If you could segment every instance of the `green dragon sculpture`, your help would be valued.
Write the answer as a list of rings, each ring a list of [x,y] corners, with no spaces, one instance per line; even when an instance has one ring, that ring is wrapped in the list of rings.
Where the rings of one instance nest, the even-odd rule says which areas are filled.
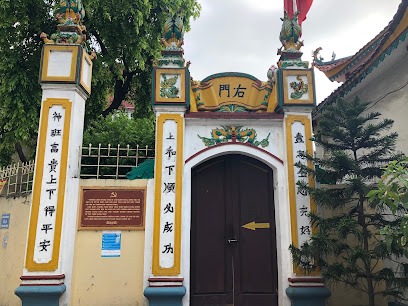
[[[289,96],[293,99],[301,99],[303,95],[307,93],[308,91],[308,84],[305,84],[301,76],[297,76],[296,78],[298,82],[295,81],[290,83],[290,87],[295,91]]]
[[[174,43],[179,49],[183,45],[184,31],[183,18],[184,18],[181,14],[181,8],[174,16],[170,10],[169,11],[168,17],[164,25],[164,37],[160,41],[166,48],[169,47]]]
[[[163,98],[169,98],[173,99],[174,98],[178,98],[179,89],[173,85],[177,84],[176,83],[178,78],[178,74],[173,77],[167,79],[166,75],[163,75],[163,79],[160,83],[160,96]]]
[[[286,10],[284,10],[284,19],[280,18],[283,22],[280,34],[280,40],[283,46],[277,51],[280,56],[283,47],[285,51],[286,50],[299,50],[303,45],[303,41],[298,40],[302,34],[302,29],[298,22],[298,16],[301,11],[298,10],[291,19]]]
[[[266,138],[260,141],[256,140],[257,135],[255,129],[245,129],[241,126],[221,126],[221,128],[216,128],[211,131],[211,138],[201,137],[200,135],[196,135],[202,140],[206,147],[208,147],[222,143],[226,143],[230,141],[235,142],[248,143],[254,146],[260,146],[265,147],[269,145],[269,140],[270,132]]]
[[[40,36],[46,44],[79,44],[83,46],[87,51],[87,48],[85,44],[86,36],[83,32],[86,32],[86,27],[81,23],[85,15],[85,10],[81,0],[60,0],[60,6],[57,11],[56,18],[59,24],[57,26],[57,33],[52,34],[49,39],[46,33],[42,32]],[[96,58],[96,53],[92,51],[92,58]]]

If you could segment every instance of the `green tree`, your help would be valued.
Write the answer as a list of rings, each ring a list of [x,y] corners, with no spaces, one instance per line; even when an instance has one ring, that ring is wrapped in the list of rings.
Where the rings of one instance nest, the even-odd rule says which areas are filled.
[[[402,255],[401,250],[391,246],[388,253],[386,243],[380,234],[380,230],[396,221],[388,219],[379,205],[368,201],[367,194],[374,186],[373,181],[381,176],[383,165],[399,157],[394,151],[397,133],[385,133],[392,125],[393,121],[388,119],[379,120],[380,112],[366,112],[367,103],[357,97],[350,102],[339,98],[335,104],[326,108],[319,123],[319,130],[312,140],[329,154],[329,158],[321,159],[301,153],[301,157],[314,162],[318,172],[300,163],[297,164],[301,171],[317,177],[318,181],[335,182],[331,188],[312,188],[305,182],[297,182],[298,188],[310,195],[323,212],[322,216],[313,211],[309,215],[311,224],[316,227],[316,231],[308,242],[304,243],[300,248],[290,247],[295,264],[309,271],[319,267],[324,279],[330,283],[341,283],[366,293],[370,306],[375,306],[375,297],[379,295],[401,298],[404,290],[408,285],[408,267],[397,272],[389,268],[379,268],[386,257],[391,260]]]
[[[408,258],[408,247],[407,243],[408,237],[408,216],[407,212],[408,206],[408,157],[403,160],[392,162],[384,168],[384,173],[378,183],[378,187],[367,194],[371,201],[377,205],[387,207],[391,211],[393,215],[397,215],[396,221],[386,225],[381,232],[385,237],[388,251],[391,252],[393,248],[404,251],[404,256]]]
[[[160,55],[161,46],[159,42],[163,25],[169,10],[176,12],[180,7],[184,16],[184,26],[188,31],[190,17],[198,17],[201,8],[197,0],[130,0],[126,1],[108,0],[83,0],[86,12],[84,24],[87,28],[87,45],[98,53],[94,61],[92,87],[92,94],[86,104],[86,126],[101,114],[105,116],[119,107],[124,98],[135,104],[135,111],[140,118],[151,112],[150,103],[151,77],[151,60]],[[42,45],[41,32],[52,33],[56,32],[56,22],[52,15],[56,1],[48,0],[0,0],[0,29],[3,34],[0,38],[0,118],[0,165],[8,164],[12,158],[12,154],[16,152],[22,161],[28,160],[21,147],[32,147],[30,159],[35,151],[41,98],[41,90],[38,79]],[[112,103],[106,109],[108,93],[113,97]]]
[[[0,152],[0,166],[10,163],[13,153],[17,151],[21,160],[26,162],[26,158],[22,150],[22,146],[35,146],[39,119],[39,112],[41,100],[41,88],[38,81],[42,42],[39,36],[42,31],[52,32],[56,24],[49,13],[52,9],[52,1],[35,0],[31,1],[15,0],[17,1],[0,1],[0,27],[2,35],[0,35],[0,97]]]
[[[154,158],[155,132],[155,116],[153,115],[142,118],[133,118],[129,117],[128,113],[123,111],[115,111],[104,117],[101,115],[95,120],[93,125],[88,127],[84,133],[83,147],[82,152],[83,156],[81,160],[82,165],[81,170],[81,174],[88,175],[86,174],[96,175],[96,169],[93,165],[100,164],[99,175],[102,177],[115,174],[116,169],[108,165],[114,165],[118,162],[120,166],[119,170],[119,175],[124,175],[132,169],[135,165],[135,159],[129,157],[138,157],[137,161],[138,165],[150,158]],[[93,149],[89,149],[88,144],[92,144]],[[123,156],[117,160],[116,155]],[[99,155],[104,156],[99,158]]]
[[[132,148],[136,148],[137,144],[142,147],[147,146],[154,149],[155,141],[155,121],[154,116],[147,116],[144,118],[130,118],[126,112],[122,111],[115,111],[104,117],[101,115],[97,118],[92,126],[89,126],[84,132],[83,146],[90,144],[97,147],[100,143],[102,147],[106,147],[110,144],[114,146],[120,145],[123,148],[128,145]]]

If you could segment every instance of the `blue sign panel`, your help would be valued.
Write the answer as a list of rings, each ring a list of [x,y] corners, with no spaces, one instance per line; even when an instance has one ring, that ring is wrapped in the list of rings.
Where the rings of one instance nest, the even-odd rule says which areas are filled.
[[[121,231],[104,231],[102,234],[102,251],[101,256],[104,257],[120,257],[121,241]]]
[[[1,223],[1,229],[8,229],[9,227],[10,218],[10,214],[2,214]]]

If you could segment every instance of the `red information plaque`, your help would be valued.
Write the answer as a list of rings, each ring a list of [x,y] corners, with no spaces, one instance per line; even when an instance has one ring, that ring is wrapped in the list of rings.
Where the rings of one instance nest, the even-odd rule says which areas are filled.
[[[99,188],[101,189],[83,187],[81,195],[81,206],[79,220],[79,229],[144,229],[145,188]]]

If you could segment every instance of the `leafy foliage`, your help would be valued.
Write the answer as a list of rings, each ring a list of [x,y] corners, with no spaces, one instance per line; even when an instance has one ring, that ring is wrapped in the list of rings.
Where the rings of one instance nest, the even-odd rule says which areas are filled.
[[[137,145],[142,146],[149,146],[150,148],[154,148],[155,138],[155,123],[154,116],[149,116],[145,118],[130,118],[126,112],[120,111],[116,111],[105,117],[101,116],[96,120],[85,130],[83,144],[85,146],[92,143],[94,147],[101,143],[101,147],[106,147],[110,144],[115,146],[119,144],[121,147],[125,147],[129,144],[130,148],[135,148]]]
[[[305,182],[297,182],[298,189],[310,195],[324,213],[323,217],[315,212],[309,214],[311,224],[317,228],[310,240],[297,249],[294,245],[290,247],[295,263],[308,271],[319,268],[325,280],[334,283],[343,283],[367,294],[370,306],[374,305],[376,296],[380,295],[401,298],[404,290],[408,285],[407,267],[401,266],[398,272],[389,268],[381,268],[380,262],[387,258],[392,261],[402,255],[401,249],[381,238],[380,230],[395,223],[398,219],[388,218],[381,206],[374,202],[368,203],[367,193],[373,189],[373,180],[380,177],[382,173],[381,167],[394,159],[399,159],[400,155],[394,153],[397,133],[385,133],[392,125],[393,121],[388,119],[379,120],[380,116],[379,112],[365,113],[368,103],[363,102],[357,97],[350,102],[340,98],[335,105],[327,107],[319,124],[319,131],[312,140],[319,146],[328,152],[329,158],[321,159],[301,153],[301,157],[311,161],[318,166],[318,170],[308,168],[305,164],[297,163],[298,167],[304,172],[314,176],[318,175],[323,181],[337,183],[329,188],[312,188]]]
[[[408,157],[400,161],[394,161],[385,167],[382,178],[378,183],[378,187],[367,194],[370,199],[370,201],[376,203],[376,205],[388,207],[389,210],[394,214],[399,214],[399,218],[395,220],[399,222],[388,223],[381,232],[386,237],[387,249],[391,253],[393,248],[404,251],[404,256],[408,258],[408,247],[407,243],[408,235],[408,214],[403,213],[408,209]]]
[[[110,106],[101,113],[105,116],[113,110],[118,108],[121,102],[127,98],[134,102],[138,112],[144,114],[148,113],[150,109],[151,70],[151,61],[160,55],[161,46],[159,42],[163,26],[168,14],[168,8],[175,13],[181,7],[184,17],[184,27],[189,30],[189,17],[198,17],[201,8],[196,0],[133,0],[129,1],[99,0],[88,0],[84,3],[87,15],[84,22],[91,36],[93,44],[98,51],[99,60],[105,64],[95,68],[95,75],[99,76],[98,83],[94,85],[94,90],[105,92],[109,88],[114,97]],[[104,86],[108,83],[109,87]]]
[[[135,165],[135,159],[126,157],[138,157],[138,165],[147,159],[154,157],[155,131],[155,119],[154,115],[143,118],[133,118],[129,117],[128,113],[121,111],[115,111],[105,117],[101,116],[96,120],[85,130],[83,144],[86,148],[90,143],[94,149],[89,150],[88,148],[82,150],[83,155],[92,155],[82,157],[82,161],[81,174],[96,176],[96,167],[91,165],[100,164],[99,174],[101,177],[113,178],[117,170],[110,165],[114,165],[117,163],[120,165],[118,175],[124,175],[132,169]],[[99,154],[105,157],[98,158]],[[122,157],[117,160],[117,155]],[[145,151],[146,147],[148,147],[149,151]],[[107,148],[111,145],[110,149]]]
[[[15,151],[16,142],[28,146],[35,147],[39,118],[39,112],[41,100],[41,88],[38,82],[38,75],[40,64],[42,42],[39,36],[42,31],[51,31],[56,26],[49,13],[52,8],[53,1],[35,0],[29,1],[21,0],[13,1],[0,1],[0,27],[2,35],[0,35],[0,94],[1,98],[0,103],[0,165],[10,164],[12,155]]]
[[[188,31],[190,17],[198,17],[201,8],[197,0],[130,0],[126,1],[108,0],[83,0],[86,12],[84,24],[87,28],[87,45],[98,53],[94,61],[92,87],[92,94],[86,103],[86,126],[101,114],[105,116],[119,107],[122,101],[126,99],[134,103],[137,116],[144,117],[151,114],[150,101],[151,79],[151,60],[158,56],[162,47],[159,42],[163,25],[168,15],[168,8],[175,13],[181,7],[184,17],[184,26]],[[41,88],[38,82],[38,76],[42,47],[41,32],[52,33],[56,32],[56,22],[52,15],[56,1],[46,0],[0,0],[0,28],[3,34],[0,38],[0,93],[2,97],[0,101],[0,164],[8,164],[17,148],[20,159],[27,159],[20,147],[27,146],[34,152],[37,135],[41,97]],[[113,97],[112,103],[106,109],[108,93]]]

